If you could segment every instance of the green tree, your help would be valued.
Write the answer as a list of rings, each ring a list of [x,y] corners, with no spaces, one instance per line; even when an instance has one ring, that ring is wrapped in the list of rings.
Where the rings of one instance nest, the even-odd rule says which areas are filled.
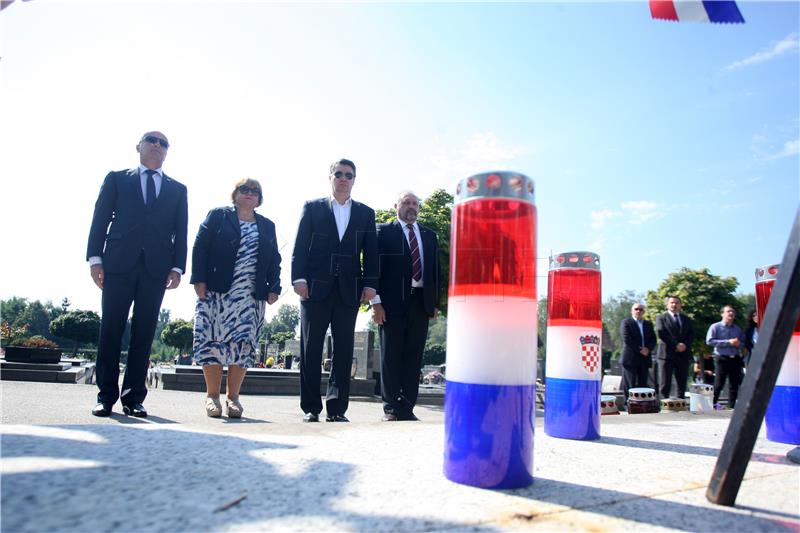
[[[39,335],[49,338],[51,335],[49,328],[51,317],[52,302],[47,302],[44,304],[37,300],[28,304],[26,308],[21,312],[14,322],[12,326],[19,327],[27,325],[28,329],[28,334],[32,336]]]
[[[418,222],[430,228],[437,234],[439,245],[442,274],[443,291],[446,296],[449,275],[450,240],[451,214],[454,197],[443,189],[436,189],[426,198],[421,200]],[[393,208],[376,210],[376,223],[391,222],[397,218],[396,210]],[[447,312],[447,301],[445,296],[440,311],[444,316]]]
[[[685,267],[668,275],[655,291],[648,291],[646,298],[648,308],[647,317],[654,321],[656,315],[666,311],[666,298],[671,295],[677,296],[681,299],[683,312],[693,320],[694,340],[692,344],[693,353],[700,354],[710,351],[705,344],[705,336],[710,325],[721,320],[720,311],[724,305],[732,305],[736,311],[738,321],[743,321],[744,308],[742,302],[734,293],[739,284],[735,277],[722,277],[714,275],[707,268],[692,270]]]
[[[295,333],[300,320],[300,311],[298,306],[287,304],[283,304],[279,307],[275,316],[262,328],[261,339],[266,340],[270,343],[284,344],[286,340],[291,340],[295,338]],[[277,334],[281,334],[279,338]]]
[[[160,337],[162,342],[168,346],[178,349],[182,355],[191,351],[193,339],[193,323],[182,319],[177,319],[167,323],[162,332]]]
[[[99,335],[100,317],[96,312],[83,310],[67,311],[59,316],[49,324],[49,330],[53,335],[74,341],[73,356],[76,356],[80,343],[96,343]]]
[[[618,358],[622,347],[622,342],[620,328],[620,323],[626,318],[631,317],[631,308],[634,303],[640,302],[644,299],[642,295],[631,290],[626,290],[615,296],[610,297],[602,306],[602,318],[603,326],[607,331],[610,342],[610,346],[603,345],[603,350],[608,350],[612,352],[612,357]]]
[[[444,363],[445,361],[446,350],[444,346],[440,344],[433,344],[426,347],[423,353],[422,365],[438,365]]]
[[[3,321],[7,322],[10,326],[15,324],[18,318],[26,308],[28,305],[27,299],[20,297],[14,296],[9,299],[0,301],[0,314],[2,317]]]

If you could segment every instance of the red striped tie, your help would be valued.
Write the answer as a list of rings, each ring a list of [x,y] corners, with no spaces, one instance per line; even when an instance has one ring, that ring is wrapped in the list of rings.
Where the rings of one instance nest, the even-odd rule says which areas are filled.
[[[413,226],[413,224],[406,224],[409,232],[409,243],[413,265],[412,266],[412,276],[415,281],[420,281],[422,277],[421,262],[419,251],[418,243]]]

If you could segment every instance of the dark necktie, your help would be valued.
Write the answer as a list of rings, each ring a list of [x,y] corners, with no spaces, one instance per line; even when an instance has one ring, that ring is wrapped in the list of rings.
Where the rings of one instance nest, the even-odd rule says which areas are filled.
[[[420,281],[422,277],[421,260],[419,252],[418,242],[414,231],[413,224],[407,224],[409,235],[409,243],[412,261],[412,276],[415,281]]]
[[[154,175],[157,172],[149,169],[144,172],[148,175],[146,188],[147,194],[145,202],[147,207],[152,207],[154,204],[156,199],[156,195]]]
[[[675,321],[679,332],[681,331],[681,322],[677,313],[676,315],[675,313],[674,318]]]

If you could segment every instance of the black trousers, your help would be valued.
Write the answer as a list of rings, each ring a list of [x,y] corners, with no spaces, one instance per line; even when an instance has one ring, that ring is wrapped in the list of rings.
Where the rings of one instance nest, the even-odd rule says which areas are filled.
[[[419,389],[419,376],[428,330],[429,318],[424,306],[423,290],[417,290],[412,295],[405,313],[398,315],[387,316],[387,320],[379,329],[381,348],[381,390],[384,412],[395,415],[401,418],[410,415],[417,401]]]
[[[147,395],[145,382],[151,349],[161,305],[166,288],[166,278],[155,278],[146,269],[143,255],[130,273],[106,273],[102,293],[102,314],[96,366],[96,374],[99,391],[96,401],[113,405],[119,398],[124,405],[142,403]],[[131,306],[134,310],[131,319],[131,331],[127,362],[121,392],[119,388],[119,368],[121,344]]]
[[[729,378],[729,385],[728,404],[730,408],[734,408],[738,395],[738,390],[743,378],[743,362],[741,357],[715,357],[715,369],[716,371],[714,385],[714,404],[718,402],[722,389]]]
[[[338,290],[334,289],[326,299],[321,301],[301,300],[301,325],[300,362],[301,408],[303,412],[319,414],[323,408],[320,394],[322,353],[327,331],[330,325],[333,348],[331,367],[326,396],[326,411],[328,416],[344,415],[349,405],[349,393],[354,343],[354,330],[358,311],[358,307],[343,304]]]
[[[623,378],[622,385],[626,403],[628,399],[628,390],[631,388],[636,388],[647,387],[648,383],[649,367],[643,363],[635,366],[629,365],[623,365]]]
[[[673,372],[675,377],[677,385],[677,397],[683,399],[685,395],[687,384],[689,368],[691,360],[690,356],[686,352],[682,353],[676,353],[672,359],[659,359],[660,373],[660,394],[661,398],[669,398],[671,389]]]

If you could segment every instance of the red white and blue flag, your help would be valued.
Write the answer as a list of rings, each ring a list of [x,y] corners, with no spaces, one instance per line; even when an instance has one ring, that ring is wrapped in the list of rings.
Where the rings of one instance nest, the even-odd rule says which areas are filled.
[[[717,1],[681,0],[651,0],[649,4],[652,18],[657,19],[676,21],[688,21],[712,23],[745,23],[744,19],[735,1],[727,1],[721,0]]]

